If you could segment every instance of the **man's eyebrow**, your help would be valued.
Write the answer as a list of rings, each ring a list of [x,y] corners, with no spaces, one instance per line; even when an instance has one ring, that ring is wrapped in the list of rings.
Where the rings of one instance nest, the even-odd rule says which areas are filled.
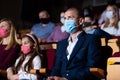
[[[68,18],[74,18],[74,16],[68,16]]]
[[[74,18],[76,16],[66,16],[69,18]],[[63,18],[66,19],[66,17]]]

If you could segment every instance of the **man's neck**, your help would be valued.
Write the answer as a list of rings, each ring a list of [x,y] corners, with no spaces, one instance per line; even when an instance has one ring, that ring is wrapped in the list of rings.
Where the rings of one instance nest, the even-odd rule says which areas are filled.
[[[70,38],[72,42],[76,36],[82,32],[83,31],[78,31],[69,35],[71,36],[70,37]]]
[[[43,24],[42,22],[42,26],[46,26],[48,24]]]

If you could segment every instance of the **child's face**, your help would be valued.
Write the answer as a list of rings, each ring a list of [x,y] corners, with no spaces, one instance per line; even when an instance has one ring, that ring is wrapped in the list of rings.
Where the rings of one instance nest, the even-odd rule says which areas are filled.
[[[28,38],[26,37],[22,39],[22,45],[27,46],[32,46],[32,44]]]

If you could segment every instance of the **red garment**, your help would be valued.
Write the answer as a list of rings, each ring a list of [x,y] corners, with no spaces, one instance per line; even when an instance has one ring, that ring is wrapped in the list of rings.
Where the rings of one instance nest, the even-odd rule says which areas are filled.
[[[120,52],[116,52],[111,56],[114,57],[120,57]]]
[[[1,45],[0,43],[0,69],[4,69],[5,70],[9,67],[13,65],[18,57],[18,55],[20,50],[20,46],[18,45],[14,46],[13,45],[10,49],[6,50],[5,49],[7,45]]]
[[[48,49],[46,53],[47,58],[48,68],[49,70],[53,70],[52,69],[54,65],[55,57],[56,50],[54,49]]]

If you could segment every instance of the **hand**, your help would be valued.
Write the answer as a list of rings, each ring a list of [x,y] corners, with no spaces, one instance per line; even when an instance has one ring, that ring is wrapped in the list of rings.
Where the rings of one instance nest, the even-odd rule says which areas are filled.
[[[10,66],[7,70],[7,78],[9,79],[13,74],[12,68]]]
[[[17,74],[13,75],[8,79],[11,80],[19,80],[19,75]]]
[[[49,78],[48,76],[48,80],[54,80],[54,76],[50,76]]]
[[[67,79],[63,77],[52,76],[47,78],[49,79],[47,80],[67,80]]]

